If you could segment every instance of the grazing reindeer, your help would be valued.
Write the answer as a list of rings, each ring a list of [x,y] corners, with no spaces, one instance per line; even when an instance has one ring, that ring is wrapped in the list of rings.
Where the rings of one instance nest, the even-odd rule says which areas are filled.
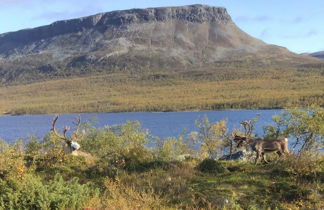
[[[79,132],[81,120],[81,119],[80,115],[77,119],[76,127],[77,125],[77,127],[74,133],[69,137],[67,136],[67,132],[71,129],[68,126],[64,127],[63,131],[63,135],[57,132],[55,125],[59,117],[58,115],[53,119],[51,131],[58,137],[63,140],[64,140],[67,146],[66,150],[64,151],[67,153],[76,156],[83,156],[87,158],[93,157],[92,156],[92,155],[88,153],[80,151],[79,152],[80,146],[77,142],[81,137],[82,139],[83,134],[80,135]]]
[[[289,154],[288,145],[288,138],[267,139],[261,138],[253,138],[251,137],[252,129],[251,121],[245,121],[241,123],[243,126],[245,130],[245,136],[234,135],[234,142],[236,142],[238,148],[248,145],[250,146],[252,150],[256,152],[256,156],[255,163],[256,165],[261,157],[267,164],[268,162],[265,157],[265,154],[275,152],[280,156],[283,154]]]

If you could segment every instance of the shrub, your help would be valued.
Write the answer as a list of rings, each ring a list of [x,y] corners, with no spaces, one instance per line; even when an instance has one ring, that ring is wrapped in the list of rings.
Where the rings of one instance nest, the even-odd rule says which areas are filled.
[[[85,203],[89,200],[91,196],[97,194],[97,190],[93,189],[88,185],[82,185],[78,183],[78,179],[74,178],[69,181],[64,181],[62,177],[57,176],[47,184],[43,184],[40,178],[30,175],[26,175],[23,180],[12,179],[4,180],[0,180],[0,209],[62,209],[66,208],[71,209],[81,209]]]
[[[280,182],[276,183],[270,187],[270,191],[276,199],[281,200],[279,201],[292,202],[302,200],[308,200],[308,198],[311,194],[311,192],[310,190],[297,185],[286,182],[282,181],[284,182]]]
[[[273,120],[275,125],[269,125],[264,128],[265,132],[268,137],[277,138],[278,136],[291,137],[295,139],[294,148],[298,146],[300,152],[321,148],[324,143],[324,109],[316,106],[312,106],[307,109],[293,109],[284,111],[281,116],[273,116]]]
[[[104,159],[111,165],[119,169],[123,168],[132,171],[137,170],[137,167],[140,167],[143,162],[151,161],[153,158],[153,154],[149,148],[145,145],[148,141],[147,137],[147,132],[142,130],[139,122],[128,122],[122,125],[116,126],[106,127],[102,129],[91,129],[89,135],[84,138],[81,143],[83,148],[87,151],[99,157]]]
[[[17,148],[21,146],[19,142],[13,145],[9,145],[2,140],[0,142],[0,178],[4,179],[8,177],[21,178],[23,177],[26,171],[26,169],[23,157],[20,150],[18,152]]]
[[[25,153],[31,155],[35,155],[39,154],[39,153],[42,148],[42,144],[40,143],[38,138],[33,136],[31,136],[27,144],[26,143]]]
[[[152,190],[144,192],[138,192],[135,188],[123,185],[116,182],[111,181],[109,178],[104,181],[105,192],[103,197],[101,197],[101,204],[100,208],[103,209],[113,209],[111,210],[118,209],[169,209],[165,207],[164,208],[162,199],[158,196],[154,194]],[[97,204],[95,208],[99,208]]]
[[[315,153],[303,152],[303,153],[296,155],[297,154],[292,154],[292,155],[280,158],[278,161],[271,163],[267,166],[272,168],[272,172],[273,174],[277,174],[281,176],[285,175],[286,176],[294,177],[297,181],[314,181],[318,179],[320,179],[319,175],[324,172],[324,162],[323,158],[319,158],[322,156],[320,155]]]
[[[186,157],[190,157],[193,152],[192,149],[189,148],[188,143],[189,142],[185,142],[183,137],[181,136],[178,138],[174,138],[158,139],[157,144],[155,150],[155,156],[159,159],[164,161],[168,161],[181,160],[186,159]]]
[[[217,161],[213,159],[205,159],[200,163],[198,164],[197,169],[201,171],[201,172],[214,173],[223,173],[227,171],[226,167],[219,161]]]
[[[100,129],[93,128],[89,130],[89,134],[82,140],[81,144],[83,149],[99,157],[105,157],[113,154],[120,155],[127,155],[130,150],[140,150],[135,154],[139,155],[143,152],[143,148],[146,148],[145,145],[148,141],[147,137],[147,131],[142,130],[139,122],[128,122],[122,125],[114,126],[107,127]]]
[[[197,146],[200,150],[201,156],[204,157],[212,158],[216,158],[219,153],[227,147],[229,146],[229,141],[227,127],[227,122],[228,121],[224,120],[214,123],[210,123],[208,118],[207,117],[197,120],[195,124],[198,130],[198,132],[192,132],[191,135],[192,140]]]

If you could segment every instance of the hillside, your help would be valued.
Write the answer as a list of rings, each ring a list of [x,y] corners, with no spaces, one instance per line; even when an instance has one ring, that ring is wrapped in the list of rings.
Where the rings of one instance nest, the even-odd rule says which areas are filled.
[[[309,54],[311,56],[317,58],[324,59],[324,51],[319,51],[321,52],[316,52]]]
[[[8,33],[0,35],[0,75],[2,84],[18,83],[72,76],[88,75],[95,73],[105,73],[120,72],[142,74],[161,71],[165,72],[198,70],[202,67],[213,67],[215,71],[224,71],[224,66],[255,67],[283,66],[315,62],[317,60],[308,57],[295,54],[282,47],[267,44],[250,36],[238,28],[232,20],[225,8],[202,5],[190,5],[192,6],[139,9],[109,12],[71,20],[59,21],[50,25]]]
[[[312,104],[324,106],[324,69],[287,69],[282,73],[282,69],[276,70],[271,69],[257,70],[243,69],[234,74],[235,70],[215,74],[206,70],[204,74],[199,72],[188,76],[184,75],[182,80],[178,74],[162,75],[148,78],[138,77],[130,78],[122,74],[100,75],[85,77],[63,79],[16,86],[0,87],[0,113],[15,115],[25,114],[93,112],[155,111],[176,111],[199,110],[240,109],[266,109],[294,107],[306,107]]]

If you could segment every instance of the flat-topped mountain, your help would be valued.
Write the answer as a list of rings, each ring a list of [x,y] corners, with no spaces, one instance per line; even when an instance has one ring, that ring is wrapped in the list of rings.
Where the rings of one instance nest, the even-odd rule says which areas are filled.
[[[118,53],[122,49],[114,49],[119,47],[125,49],[135,48],[145,47],[175,47],[174,45],[191,48],[206,46],[202,41],[209,41],[208,37],[201,37],[201,35],[208,36],[211,32],[211,42],[218,35],[216,30],[208,32],[206,24],[218,27],[231,23],[231,19],[224,8],[211,7],[198,5],[193,6],[141,9],[136,9],[103,13],[92,16],[70,20],[54,22],[53,24],[32,29],[28,29],[0,35],[0,54],[1,58],[12,58],[43,53],[49,53],[55,58],[62,58],[79,53],[91,52],[101,50],[108,50]],[[196,25],[202,25],[206,28],[197,28]]]
[[[267,44],[250,36],[238,28],[232,20],[225,8],[202,5],[192,5],[190,6],[136,9],[109,12],[76,19],[55,22],[50,25],[7,33],[0,35],[0,69],[1,83],[24,80],[28,81],[46,78],[87,74],[94,72],[113,72],[117,71],[150,72],[191,69],[212,66],[249,66],[292,65],[312,62],[316,62],[315,58],[295,54],[282,47]]]

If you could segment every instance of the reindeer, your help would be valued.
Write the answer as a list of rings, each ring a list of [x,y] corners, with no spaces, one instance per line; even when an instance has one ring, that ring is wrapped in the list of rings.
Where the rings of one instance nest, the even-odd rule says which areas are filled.
[[[279,157],[284,154],[289,154],[288,145],[288,138],[267,139],[263,138],[253,138],[251,137],[252,131],[252,125],[251,121],[243,121],[245,122],[241,122],[245,130],[245,136],[242,136],[234,134],[234,138],[233,141],[237,143],[237,147],[239,148],[248,145],[250,146],[252,150],[256,152],[256,156],[255,163],[256,165],[261,157],[267,164],[268,162],[265,157],[265,154],[268,153],[276,152],[279,156]]]
[[[77,119],[76,126],[77,127],[73,134],[69,137],[68,138],[67,133],[70,129],[70,127],[66,126],[64,127],[63,131],[63,135],[57,132],[55,125],[59,117],[58,115],[54,117],[51,130],[53,133],[55,135],[61,139],[65,142],[67,147],[66,148],[65,152],[68,154],[70,154],[76,156],[82,156],[88,158],[92,158],[92,155],[88,153],[80,151],[79,152],[80,147],[79,143],[77,143],[83,136],[83,134],[80,134],[80,129],[81,119],[80,115]]]

